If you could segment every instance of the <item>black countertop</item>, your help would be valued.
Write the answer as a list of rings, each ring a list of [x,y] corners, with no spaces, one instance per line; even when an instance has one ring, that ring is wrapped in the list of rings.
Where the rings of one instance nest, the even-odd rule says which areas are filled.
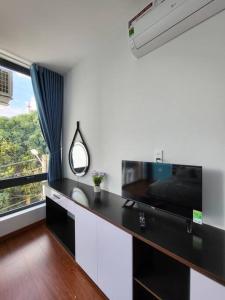
[[[152,208],[147,205],[141,204],[132,208],[122,208],[125,200],[120,196],[103,190],[97,198],[91,186],[68,179],[64,179],[61,181],[56,181],[50,184],[52,188],[99,216],[129,233],[135,237],[147,243],[153,247],[170,256],[184,264],[209,277],[225,285],[225,231],[205,224],[201,225],[193,224],[193,234],[188,234],[186,228],[186,221],[180,218]],[[146,227],[144,230],[139,227],[139,212],[144,211],[146,219]],[[77,191],[82,190],[83,197],[76,197]]]

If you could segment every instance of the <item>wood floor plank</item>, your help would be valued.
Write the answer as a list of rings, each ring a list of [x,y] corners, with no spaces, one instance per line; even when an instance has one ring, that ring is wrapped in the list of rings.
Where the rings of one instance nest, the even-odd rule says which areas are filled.
[[[75,263],[73,259],[58,242],[44,225],[40,225],[0,243],[0,299],[9,300],[87,300],[105,300],[106,298],[80,269]]]

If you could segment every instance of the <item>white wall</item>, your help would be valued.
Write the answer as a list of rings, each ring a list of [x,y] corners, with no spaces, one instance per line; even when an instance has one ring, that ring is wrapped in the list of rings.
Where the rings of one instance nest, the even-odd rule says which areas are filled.
[[[100,87],[99,82],[100,78],[99,73],[99,67],[95,60],[89,59],[87,59],[81,62],[70,71],[65,77],[64,87],[65,93],[65,98],[63,112],[63,158],[64,176],[70,178],[87,183],[90,183],[91,172],[81,179],[73,174],[69,166],[68,158],[70,146],[76,130],[76,122],[80,120],[80,128],[89,150],[90,154],[90,160],[91,164],[90,169],[100,169],[99,161],[100,163],[100,124],[99,120],[100,104]]]
[[[160,48],[138,60],[132,57],[128,47],[127,38],[127,21],[130,17],[125,15],[117,31],[100,45],[97,53],[91,54],[72,69],[65,77],[65,95],[63,141],[64,176],[75,179],[68,166],[68,153],[77,120],[81,120],[81,128],[89,146],[92,162],[91,169],[97,169],[106,172],[108,176],[105,188],[120,195],[121,187],[121,159],[153,161],[153,151],[158,148],[164,150],[166,162],[200,165],[204,166],[203,209],[205,222],[225,229],[225,196],[224,192],[225,182],[225,58],[225,11],[191,30]],[[79,180],[91,184],[90,174]]]

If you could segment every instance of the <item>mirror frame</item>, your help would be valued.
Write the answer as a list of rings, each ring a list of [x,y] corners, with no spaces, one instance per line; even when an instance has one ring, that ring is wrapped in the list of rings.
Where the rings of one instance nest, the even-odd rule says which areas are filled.
[[[80,123],[81,122],[77,121],[77,127],[71,144],[69,152],[69,164],[72,171],[76,176],[81,177],[85,176],[87,173],[89,169],[90,165],[90,157],[88,149],[82,134],[80,130]],[[75,140],[78,134],[80,135],[81,141],[79,141],[84,147],[86,151],[87,155],[88,166],[87,164],[87,166],[82,173],[77,173],[74,168],[73,163],[73,159],[72,155],[74,144],[76,143]]]

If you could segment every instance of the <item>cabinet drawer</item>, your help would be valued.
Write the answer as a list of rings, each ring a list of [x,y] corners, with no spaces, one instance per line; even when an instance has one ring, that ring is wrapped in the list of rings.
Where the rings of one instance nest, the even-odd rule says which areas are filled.
[[[44,188],[44,192],[46,196],[65,209],[68,210],[68,201],[69,201],[73,202],[72,201],[68,199],[53,189],[49,187],[45,186]]]

